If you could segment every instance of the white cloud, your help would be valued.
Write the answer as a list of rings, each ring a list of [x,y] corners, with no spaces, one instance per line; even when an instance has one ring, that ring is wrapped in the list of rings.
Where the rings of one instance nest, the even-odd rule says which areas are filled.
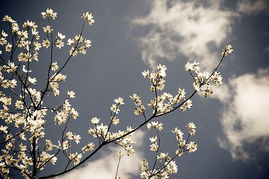
[[[177,0],[172,0],[169,6],[166,1],[160,0],[151,0],[151,8],[149,14],[145,17],[141,17],[133,20],[132,23],[139,26],[150,27],[150,30],[146,36],[140,37],[138,41],[141,48],[142,59],[153,67],[158,62],[162,60],[174,60],[178,54],[183,55],[189,59],[196,59],[202,63],[203,67],[207,69],[220,58],[220,52],[212,51],[212,47],[216,47],[218,48],[227,43],[228,35],[230,34],[231,30],[232,19],[236,14],[230,11],[222,10],[220,6],[220,1],[210,1],[206,7],[198,4],[195,2],[181,2]]]
[[[71,172],[61,177],[56,178],[59,179],[69,179],[67,178],[74,179],[83,179],[87,178],[100,179],[111,179],[115,178],[115,174],[118,161],[117,153],[118,151],[122,151],[123,149],[119,147],[110,147],[108,152],[104,152],[101,154],[101,158],[92,162],[90,162],[84,167],[82,167]],[[139,175],[139,163],[143,158],[143,152],[139,150],[139,147],[141,147],[143,143],[144,132],[140,131],[135,134],[134,140],[136,141],[135,147],[136,151],[137,152],[133,155],[129,156],[125,156],[122,158],[120,163],[118,176],[124,179],[126,179],[131,178],[131,174]]]
[[[269,137],[269,115],[268,111],[269,103],[269,69],[265,70],[260,69],[256,74],[247,74],[237,77],[233,79],[223,88],[225,90],[220,89],[216,92],[216,96],[224,105],[221,121],[223,129],[225,135],[225,139],[219,139],[220,145],[222,147],[229,150],[234,158],[239,159],[247,159],[251,156],[245,148],[246,144],[248,145],[252,145],[260,139],[265,139]],[[269,142],[264,142],[259,144],[259,146],[256,145],[255,148],[260,148],[265,151],[269,151]]]
[[[268,0],[239,0],[237,4],[238,11],[242,13],[249,14],[251,14],[263,11],[267,9],[269,2],[268,4]]]

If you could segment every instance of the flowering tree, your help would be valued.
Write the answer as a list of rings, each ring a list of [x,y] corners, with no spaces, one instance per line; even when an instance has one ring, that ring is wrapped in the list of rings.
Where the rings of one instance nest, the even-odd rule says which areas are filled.
[[[49,178],[62,175],[80,166],[90,159],[105,146],[113,143],[122,147],[124,151],[119,154],[119,160],[124,155],[130,155],[135,152],[132,146],[134,133],[144,126],[156,132],[156,136],[150,138],[149,150],[155,153],[152,163],[145,159],[141,163],[140,178],[168,178],[170,174],[177,174],[176,158],[181,156],[185,152],[195,152],[198,144],[190,140],[196,132],[196,125],[191,122],[187,124],[187,137],[177,126],[172,132],[175,136],[177,148],[173,155],[169,155],[164,151],[160,151],[160,132],[165,131],[163,124],[156,119],[178,109],[185,111],[192,106],[192,97],[198,92],[207,97],[213,93],[212,86],[220,86],[222,82],[221,74],[217,71],[224,58],[233,51],[231,45],[227,45],[222,52],[220,61],[211,73],[201,72],[198,62],[186,63],[185,69],[193,79],[194,91],[187,96],[184,89],[179,88],[177,94],[173,95],[163,91],[165,86],[166,70],[165,65],[158,65],[154,71],[145,70],[142,74],[149,82],[153,96],[148,105],[152,110],[146,114],[146,108],[140,96],[136,94],[129,96],[134,103],[134,115],[142,117],[141,123],[137,127],[126,126],[126,129],[114,131],[112,127],[120,122],[118,115],[121,105],[125,105],[122,97],[115,99],[110,109],[110,122],[106,124],[102,123],[100,118],[94,117],[90,119],[91,125],[87,133],[96,140],[86,143],[78,152],[71,152],[72,147],[80,142],[81,136],[70,131],[68,125],[71,119],[79,119],[79,114],[76,109],[71,106],[70,99],[75,97],[75,92],[68,90],[65,100],[58,106],[47,103],[49,96],[59,96],[60,92],[59,87],[60,83],[66,80],[66,76],[62,72],[72,58],[80,54],[86,54],[87,50],[91,45],[91,41],[83,36],[84,24],[93,25],[94,21],[92,14],[88,12],[82,14],[83,23],[79,34],[65,41],[65,35],[59,32],[55,33],[51,22],[57,18],[57,13],[50,9],[41,13],[43,19],[47,20],[48,24],[39,31],[38,25],[30,21],[24,22],[21,27],[10,16],[6,16],[2,19],[8,24],[8,30],[2,30],[0,37],[0,60],[0,83],[1,87],[0,96],[1,107],[0,112],[0,146],[1,150],[0,161],[1,178],[9,178],[11,172],[16,172],[26,178]],[[38,63],[40,48],[46,48],[50,51],[49,55],[49,66],[45,69],[47,73],[45,86],[38,88],[36,78],[32,76],[32,63]],[[63,65],[59,65],[54,59],[54,52],[64,47],[65,43],[70,47],[69,54]],[[46,135],[46,130],[52,125],[61,126],[60,139],[49,139]],[[53,174],[41,173],[49,164],[60,165],[63,169]],[[57,163],[57,158],[61,153],[66,159],[66,163]]]

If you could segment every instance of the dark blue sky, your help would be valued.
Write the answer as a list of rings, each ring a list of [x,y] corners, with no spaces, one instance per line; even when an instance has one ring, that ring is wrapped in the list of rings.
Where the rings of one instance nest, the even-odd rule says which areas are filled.
[[[160,119],[165,125],[167,132],[177,126],[183,129],[186,123],[192,121],[197,124],[197,135],[192,139],[198,143],[198,151],[191,154],[185,153],[182,158],[178,158],[179,172],[170,178],[195,179],[236,179],[240,178],[249,179],[264,179],[269,177],[269,145],[268,141],[269,133],[269,114],[263,110],[268,105],[269,75],[269,4],[267,0],[248,1],[250,0],[192,1],[182,1],[170,0],[167,4],[157,0],[78,0],[36,1],[32,0],[18,1],[8,1],[2,0],[0,10],[0,18],[7,14],[13,17],[20,24],[26,20],[32,20],[41,25],[46,23],[40,18],[40,13],[47,8],[51,8],[58,12],[58,17],[52,27],[65,34],[68,38],[79,32],[81,24],[80,15],[86,11],[93,13],[95,21],[94,26],[85,28],[85,36],[91,38],[92,46],[85,56],[80,55],[74,58],[64,72],[68,76],[67,80],[62,86],[63,94],[68,90],[76,91],[76,97],[72,102],[80,114],[80,120],[72,122],[72,129],[81,135],[86,137],[89,126],[89,118],[97,116],[105,120],[109,118],[109,108],[115,98],[120,96],[124,98],[126,104],[121,111],[122,126],[138,124],[139,119],[132,114],[132,101],[128,99],[131,94],[138,93],[146,104],[152,96],[148,89],[148,84],[141,74],[142,70],[151,68],[150,64],[159,63],[165,64],[168,68],[167,73],[166,91],[175,94],[178,87],[185,88],[189,94],[192,88],[192,79],[184,70],[184,66],[187,61],[195,59],[201,63],[204,69],[209,69],[216,62],[223,47],[230,42],[234,48],[234,53],[227,57],[221,69],[225,86],[219,90],[213,98],[206,99],[197,95],[193,99],[193,108],[186,112],[177,111]],[[35,72],[40,78],[48,63],[45,50],[43,51],[39,61],[34,67]],[[174,141],[170,140],[172,134],[162,133],[162,148],[169,152],[173,152]],[[65,50],[58,52],[56,57],[59,62],[66,57]],[[146,145],[140,147],[139,151],[144,152],[144,157],[151,155]],[[146,133],[143,140],[148,144],[148,136],[155,135],[142,128]],[[248,157],[241,157],[240,153],[246,153]],[[54,132],[50,131],[48,136],[54,136]],[[48,169],[52,173],[57,167]],[[236,129],[236,123],[240,125],[240,129]],[[154,40],[153,35],[161,37]],[[1,30],[5,25],[1,21]],[[139,178],[137,174],[130,178]],[[52,99],[53,104],[59,99]]]

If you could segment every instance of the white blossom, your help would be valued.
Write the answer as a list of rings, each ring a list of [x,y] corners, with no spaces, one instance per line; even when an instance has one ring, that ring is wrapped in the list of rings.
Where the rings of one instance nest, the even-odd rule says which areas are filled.
[[[86,12],[82,14],[81,18],[82,18],[87,22],[88,22],[89,25],[94,25],[92,24],[96,21],[93,19],[93,17],[92,13]]]
[[[57,12],[55,12],[51,9],[49,8],[47,9],[46,10],[46,11],[41,13],[43,19],[49,18],[53,18],[51,19],[55,20],[57,16]]]

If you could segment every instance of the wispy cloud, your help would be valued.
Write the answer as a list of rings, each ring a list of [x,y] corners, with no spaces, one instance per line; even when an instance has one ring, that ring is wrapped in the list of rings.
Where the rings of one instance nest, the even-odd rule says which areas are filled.
[[[196,2],[186,1],[188,2],[182,2],[175,0],[170,1],[170,4],[162,0],[151,0],[151,8],[149,14],[145,17],[139,17],[133,20],[132,23],[139,26],[146,27],[150,29],[146,35],[138,38],[138,42],[141,48],[142,60],[152,66],[163,60],[174,60],[178,55],[182,55],[189,59],[196,59],[202,63],[203,67],[207,69],[219,59],[219,52],[216,52],[214,48],[218,48],[229,41],[227,40],[231,30],[232,19],[236,14],[230,11],[223,10],[220,6],[220,1],[210,1],[207,6],[200,5]]]
[[[237,4],[238,11],[242,13],[249,14],[257,13],[265,10],[269,7],[269,3],[268,0],[254,0],[256,1],[250,0],[239,0]]]
[[[111,179],[115,178],[115,174],[118,161],[117,153],[118,151],[122,151],[123,149],[119,147],[111,147],[110,146],[109,151],[105,152],[102,153],[101,158],[92,162],[90,162],[85,166],[75,170],[61,177],[56,178],[59,179],[69,179],[67,178],[74,179],[83,179],[87,178],[98,179]],[[136,150],[136,153],[130,156],[124,156],[121,160],[118,176],[124,179],[128,179],[131,178],[131,175],[139,175],[139,163],[143,158],[143,152],[139,150],[139,147],[141,147],[143,143],[144,134],[141,130],[135,134],[135,138],[136,144],[134,145]]]
[[[269,69],[261,69],[255,74],[245,74],[240,76],[233,79],[223,88],[216,91],[216,97],[223,103],[224,107],[221,119],[222,124],[225,137],[224,139],[219,139],[220,145],[222,147],[229,150],[235,159],[247,159],[251,156],[246,149],[246,144],[249,145],[254,144],[257,140],[269,138],[269,115],[268,111],[269,101]],[[265,151],[269,151],[269,143],[259,143],[260,146],[256,146],[255,149],[260,148]]]

